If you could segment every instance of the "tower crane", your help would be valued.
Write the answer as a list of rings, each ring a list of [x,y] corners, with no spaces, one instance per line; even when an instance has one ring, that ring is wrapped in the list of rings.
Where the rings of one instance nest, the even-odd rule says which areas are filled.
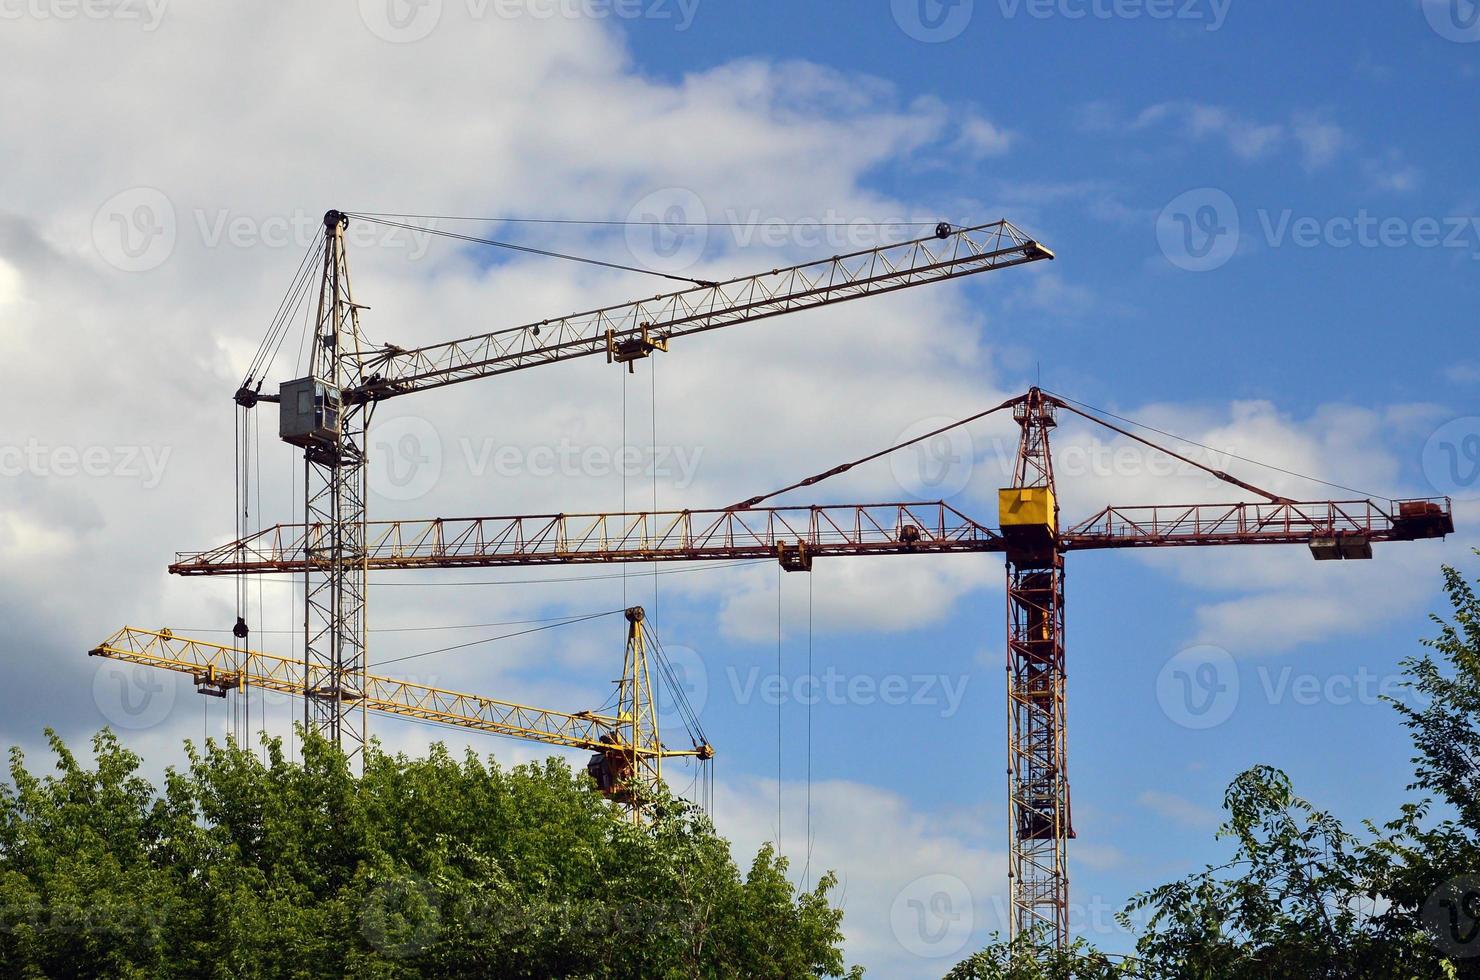
[[[304,450],[305,523],[323,529],[304,544],[305,724],[354,756],[365,741],[363,685],[367,670],[366,581],[368,566],[366,495],[366,434],[375,406],[386,399],[576,358],[604,354],[609,362],[627,365],[668,348],[671,341],[697,333],[1054,257],[1053,253],[1005,220],[962,229],[938,223],[932,236],[719,282],[692,280],[694,287],[637,301],[416,348],[369,344],[360,327],[361,305],[353,298],[344,238],[351,219],[390,221],[332,210],[325,214],[317,307],[312,333],[309,375],[282,383],[276,394],[262,392],[263,378],[247,375],[234,397],[245,410],[265,400],[279,403],[281,439]]]
[[[588,710],[566,713],[366,673],[360,697],[363,708],[394,716],[593,752],[587,769],[604,795],[622,805],[633,821],[639,821],[661,784],[663,759],[713,759],[714,751],[697,727],[692,732],[693,748],[672,750],[662,743],[654,699],[643,607],[636,606],[626,609],[627,634],[622,677],[616,681],[615,708],[610,713]],[[192,675],[198,693],[225,699],[229,692],[260,689],[298,697],[309,696],[301,661],[178,636],[168,629],[151,630],[124,627],[89,651],[89,655]]]
[[[1036,386],[977,417],[1009,409],[1021,432],[1010,485],[999,491],[996,527],[970,518],[945,502],[761,507],[768,494],[720,509],[375,522],[370,525],[364,558],[371,569],[455,568],[620,562],[774,559],[787,571],[809,572],[819,557],[895,554],[1002,553],[1006,564],[1006,670],[1007,674],[1010,932],[1046,935],[1062,947],[1069,939],[1067,841],[1076,837],[1071,817],[1065,722],[1065,555],[1087,550],[1244,545],[1306,545],[1315,561],[1371,559],[1374,544],[1441,538],[1455,530],[1450,498],[1297,501],[1269,491],[1141,437]],[[1200,469],[1258,501],[1108,506],[1067,527],[1061,521],[1049,439],[1063,410]],[[295,572],[319,560],[317,543],[332,529],[311,523],[275,526],[213,550],[178,554],[169,571],[184,576]],[[856,464],[850,462],[787,487],[807,487]]]

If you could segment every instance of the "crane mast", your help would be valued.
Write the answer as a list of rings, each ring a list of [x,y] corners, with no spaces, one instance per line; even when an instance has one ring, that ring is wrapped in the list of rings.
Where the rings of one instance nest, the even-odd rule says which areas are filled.
[[[325,529],[304,554],[304,728],[321,734],[353,757],[362,751],[366,733],[364,692],[367,668],[366,465],[365,451],[369,406],[342,397],[358,383],[357,357],[363,352],[358,307],[353,298],[344,238],[349,219],[337,210],[325,214],[323,269],[311,346],[309,377],[285,384],[280,393],[280,432],[285,440],[304,448],[306,521]]]
[[[1007,579],[1006,628],[1010,931],[1065,944],[1069,936],[1067,842],[1074,837],[1066,759],[1065,556],[1075,551],[1247,545],[1304,545],[1317,561],[1371,559],[1374,544],[1442,538],[1455,530],[1449,499],[1298,501],[1282,497],[1145,440],[1146,444],[1263,500],[1214,503],[1107,506],[1071,526],[1062,525],[1049,436],[1064,409],[1131,438],[1139,438],[1035,387],[999,407],[1011,407],[1020,435],[1010,486],[999,490],[998,527],[975,520],[944,501],[763,507],[746,505],[710,510],[536,515],[374,522],[370,527],[366,564],[373,569],[462,568],[643,561],[776,560],[787,571],[811,571],[813,560],[840,555],[1003,553]],[[277,525],[212,550],[177,554],[169,572],[189,576],[296,572],[324,528],[312,525]]]
[[[1068,940],[1068,883],[1066,841],[1072,837],[1065,737],[1064,564],[1057,532],[1059,514],[1048,433],[1056,425],[1055,406],[1036,388],[1013,408],[1021,432],[1011,487],[999,491],[999,508],[1006,551],[1006,668],[1007,682],[1010,935],[1026,932],[1049,936],[1060,947]]]
[[[235,396],[240,406],[279,401],[281,437],[305,450],[305,523],[268,527],[208,551],[177,554],[169,570],[179,576],[303,572],[305,596],[303,683],[306,724],[355,755],[364,743],[366,708],[412,715],[366,671],[366,582],[368,570],[509,566],[603,562],[771,558],[788,571],[809,571],[818,556],[998,552],[1005,557],[1010,931],[1064,947],[1069,939],[1067,841],[1074,838],[1066,761],[1064,556],[1075,550],[1305,543],[1316,560],[1371,559],[1373,542],[1442,538],[1455,529],[1449,499],[1296,501],[1266,491],[1118,427],[1036,387],[973,419],[1010,406],[1021,433],[1011,484],[999,491],[998,528],[971,519],[943,501],[757,508],[771,494],[717,510],[367,521],[365,499],[365,436],[375,403],[393,397],[594,354],[628,367],[691,334],[1055,256],[1005,220],[963,229],[941,224],[933,236],[688,289],[619,305],[412,349],[363,342],[344,253],[345,213],[325,215],[325,252],[309,377],[283,383],[276,395],[261,393],[262,380],[249,377]],[[1060,410],[1067,410],[1264,498],[1253,502],[1109,506],[1069,528],[1061,525],[1049,439]],[[656,726],[640,609],[628,611],[629,639],[615,717],[565,716],[608,727],[580,735],[579,745],[594,749],[592,775],[619,801],[623,786],[659,785],[663,757],[710,754],[707,744],[677,753],[662,748]],[[92,652],[148,663],[126,632]],[[157,655],[156,665],[199,672],[199,657]],[[212,661],[196,684],[221,689],[221,675]],[[143,638],[144,647],[167,647],[173,638],[163,633]],[[471,713],[449,723],[490,730]],[[787,488],[806,486],[855,465],[847,464]]]
[[[1004,220],[965,229],[939,224],[932,236],[738,278],[624,304],[409,350],[390,343],[374,348],[363,339],[344,246],[350,216],[334,209],[324,216],[324,255],[308,376],[283,383],[275,395],[261,393],[262,379],[247,378],[234,398],[245,409],[267,400],[279,403],[280,437],[305,451],[305,525],[315,530],[303,541],[305,724],[355,757],[365,742],[364,688],[367,668],[367,592],[366,435],[373,406],[384,399],[603,352],[609,362],[628,364],[667,348],[673,338],[1000,268],[1053,258],[1054,254]]]

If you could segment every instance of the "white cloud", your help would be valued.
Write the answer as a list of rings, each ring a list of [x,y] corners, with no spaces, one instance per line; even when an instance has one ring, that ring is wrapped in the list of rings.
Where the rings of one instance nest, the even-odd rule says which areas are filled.
[[[108,719],[89,691],[95,667],[83,651],[124,622],[229,627],[236,614],[231,582],[170,579],[162,570],[175,549],[214,545],[233,536],[231,394],[321,213],[330,206],[430,213],[622,218],[654,190],[691,189],[713,218],[735,208],[779,219],[818,218],[819,201],[849,217],[918,215],[935,203],[891,198],[868,189],[864,176],[878,164],[963,138],[984,155],[1007,151],[1015,135],[933,100],[904,101],[887,85],[806,65],[740,61],[664,82],[636,72],[617,36],[588,19],[461,21],[466,9],[449,3],[443,24],[417,44],[382,43],[345,7],[171,7],[158,31],[144,35],[123,24],[19,23],[0,33],[0,79],[51,79],[6,100],[0,141],[8,171],[0,192],[0,322],[8,355],[0,369],[0,410],[19,436],[55,446],[172,449],[163,483],[151,489],[129,475],[79,479],[31,473],[8,482],[0,513],[0,606],[9,631],[0,653],[11,672],[1,737],[29,744],[46,721],[88,731]],[[653,484],[596,474],[498,479],[469,469],[466,444],[616,446],[627,438],[652,436],[649,383],[656,387],[656,442],[703,452],[692,487],[659,482],[660,506],[720,506],[893,443],[911,422],[980,411],[1017,386],[982,337],[995,335],[1000,309],[945,286],[682,340],[631,376],[594,360],[387,404],[378,422],[402,413],[426,418],[438,432],[444,473],[425,497],[375,503],[375,517],[554,512],[648,504]],[[354,247],[349,258],[370,337],[414,345],[595,306],[666,288],[630,275],[436,247],[412,261],[404,237]],[[1002,855],[975,843],[1001,834],[918,808],[884,789],[832,782],[817,786],[815,867],[844,871],[852,955],[871,964],[905,963],[888,924],[892,898],[918,876],[945,871],[964,879],[983,908],[1004,884]],[[604,700],[620,646],[603,621],[397,666],[429,683],[574,709]],[[892,557],[816,566],[819,630],[904,630],[942,621],[968,596],[1001,587],[997,562],[965,556],[934,561]],[[1208,442],[1351,481],[1391,482],[1394,460],[1359,410],[1291,421],[1267,405],[1210,409],[1156,404],[1131,411]],[[615,608],[647,586],[578,570],[480,573],[503,588],[374,586],[371,627],[500,621]],[[135,188],[156,189],[175,212],[174,247],[155,268],[130,274],[111,266],[93,225],[101,204]],[[774,624],[775,567],[662,578],[663,595],[701,604],[730,635],[756,640]],[[1274,151],[1284,130],[1207,106],[1150,109],[1138,126],[1165,119],[1251,159]],[[1066,508],[1224,494],[1196,473],[1177,482],[1089,472],[1065,485]],[[251,523],[293,519],[302,465],[273,437],[274,414],[261,407],[262,499],[251,498]],[[845,249],[792,244],[767,250],[717,233],[695,275],[732,274]],[[1274,563],[1204,578],[1213,563],[1166,556],[1186,582],[1253,596],[1283,595],[1296,574]],[[981,426],[977,468],[963,497],[988,521],[1014,437],[1010,421]],[[166,722],[129,738],[157,759],[221,719],[185,685]],[[742,851],[768,834],[767,783],[742,779],[722,789],[720,812]],[[270,582],[249,589],[258,638],[271,649],[292,651],[295,622],[294,588]],[[992,274],[989,295],[1004,299],[1010,283],[1044,307],[1093,299],[1031,267]],[[620,235],[500,228],[498,232],[629,263],[634,258]],[[819,487],[834,499],[891,499],[904,494],[885,462]],[[415,750],[458,733],[375,721],[390,745]],[[375,634],[375,661],[443,645],[424,635]],[[237,244],[209,236],[221,222],[244,222],[251,242],[279,224],[301,242]],[[272,380],[291,375],[299,337],[296,325]],[[496,743],[500,758],[537,758],[547,750]],[[1299,603],[1277,615],[1334,628]],[[1076,860],[1116,862],[1116,853],[1080,847]],[[548,587],[513,582],[591,578]],[[286,732],[287,705],[269,722]]]
[[[1457,384],[1472,384],[1480,381],[1480,366],[1472,362],[1454,362],[1446,365],[1443,370],[1443,374],[1446,379]]]
[[[1292,126],[1292,132],[1301,149],[1305,166],[1312,171],[1332,163],[1348,139],[1343,129],[1338,125],[1311,114],[1296,113]]]
[[[1422,182],[1422,174],[1418,167],[1408,162],[1405,156],[1399,150],[1391,149],[1381,155],[1365,161],[1363,166],[1371,185],[1376,189],[1400,194],[1412,192],[1418,188]]]
[[[1072,317],[1081,316],[1101,308],[1095,293],[1087,287],[1067,280],[1057,272],[1052,271],[1035,277],[1030,283],[1012,291],[1009,301],[1009,308],[1037,310],[1055,316]]]
[[[838,873],[840,884],[833,897],[844,909],[845,948],[849,963],[865,964],[871,975],[894,977],[937,977],[986,941],[992,932],[1005,932],[1006,852],[982,846],[982,840],[997,840],[1001,831],[974,814],[945,814],[919,809],[888,789],[846,781],[815,781],[811,788],[813,845],[810,861],[811,883],[828,869]],[[777,783],[772,779],[721,780],[715,796],[719,830],[731,839],[733,852],[743,871],[761,843],[777,839]],[[901,907],[922,883],[940,882],[967,899],[950,913],[960,917],[922,957],[911,911]],[[804,839],[806,784],[782,783],[781,837],[792,880],[800,882],[808,858]]]
[[[1134,133],[1165,125],[1175,126],[1190,140],[1219,139],[1240,158],[1252,160],[1264,157],[1278,146],[1288,135],[1284,124],[1253,121],[1225,107],[1184,100],[1174,100],[1151,105],[1131,116],[1125,116],[1116,107],[1104,102],[1090,103],[1080,110],[1080,124],[1088,132],[1112,134]]]
[[[948,557],[882,556],[848,560],[818,559],[813,568],[813,625],[820,631],[835,633],[903,632],[940,622],[953,614],[967,595],[1002,583],[1000,561],[987,556],[961,555]],[[685,585],[711,593],[719,602],[718,624],[725,635],[754,643],[774,638],[777,621],[777,571],[770,564],[746,569],[723,580],[712,576]],[[781,581],[786,633],[806,628],[797,618],[804,614],[803,600],[796,597],[803,580],[792,583],[786,575]]]
[[[1216,828],[1221,820],[1221,814],[1216,810],[1203,806],[1174,793],[1152,790],[1141,792],[1136,801],[1151,811],[1176,823],[1196,829]]]
[[[1378,544],[1372,561],[1326,562],[1316,566],[1303,545],[1147,550],[1120,560],[1136,560],[1198,590],[1191,642],[1216,644],[1241,657],[1265,655],[1360,632],[1396,617],[1415,613],[1432,590],[1437,564],[1462,551],[1473,538],[1458,517],[1461,534],[1446,541]],[[1293,417],[1267,402],[1249,401],[1220,406],[1150,405],[1110,410],[1211,448],[1206,449],[1142,431],[1153,441],[1265,489],[1298,500],[1332,500],[1424,496],[1433,490],[1402,483],[1399,453],[1415,451],[1437,416],[1434,406],[1398,405],[1377,409],[1337,404],[1321,406],[1305,417]],[[1065,522],[1072,524],[1110,505],[1220,503],[1257,500],[1256,496],[1131,441],[1070,418],[1063,418],[1054,438],[1057,476]],[[1356,489],[1327,486],[1292,474],[1304,474]]]
[[[1124,115],[1112,105],[1102,102],[1091,103],[1080,110],[1080,125],[1088,132],[1112,134],[1138,133],[1158,127],[1175,127],[1190,141],[1220,140],[1236,157],[1249,161],[1265,159],[1293,143],[1300,152],[1303,164],[1308,170],[1318,170],[1330,164],[1351,139],[1340,125],[1314,112],[1297,110],[1285,120],[1257,120],[1227,107],[1188,100],[1174,100],[1151,105],[1131,116]]]
[[[1000,127],[983,117],[972,115],[961,122],[958,146],[977,157],[1000,156],[1009,150],[1015,139],[1014,134]]]

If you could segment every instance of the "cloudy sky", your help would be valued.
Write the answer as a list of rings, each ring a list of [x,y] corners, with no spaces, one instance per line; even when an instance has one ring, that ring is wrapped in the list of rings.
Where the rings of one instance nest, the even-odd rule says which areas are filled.
[[[1133,893],[1215,859],[1220,791],[1238,770],[1261,761],[1288,769],[1304,794],[1350,818],[1387,816],[1401,792],[1408,748],[1382,695],[1441,605],[1439,563],[1470,568],[1480,496],[1480,356],[1473,351],[1480,227],[1473,114],[1480,32],[1467,0],[1376,4],[957,0],[726,4],[711,0],[365,0],[276,10],[163,0],[0,0],[4,180],[0,182],[0,615],[0,735],[38,757],[45,725],[75,740],[111,724],[159,770],[181,758],[180,741],[228,730],[230,709],[169,678],[115,671],[83,653],[123,623],[219,637],[236,616],[233,583],[167,577],[171,555],[233,537],[234,391],[326,210],[659,224],[421,223],[663,271],[717,279],[912,236],[915,222],[1012,220],[1059,253],[1043,263],[682,340],[630,376],[593,358],[388,403],[376,418],[373,515],[414,517],[725,505],[988,407],[1034,383],[1201,444],[1203,459],[1300,499],[1453,495],[1461,532],[1449,541],[1379,548],[1376,561],[1313,565],[1305,548],[1073,556],[1068,576],[1074,925],[1095,943],[1125,947],[1109,916]],[[376,662],[518,630],[512,623],[647,605],[719,752],[717,818],[741,857],[778,837],[798,877],[840,872],[850,957],[885,977],[932,976],[1006,924],[1001,560],[974,556],[826,561],[808,578],[772,566],[539,569],[378,576],[371,593]],[[349,258],[373,342],[432,342],[652,294],[664,280],[356,224]],[[414,679],[572,710],[604,702],[621,659],[621,620],[609,617],[401,663]],[[1015,434],[994,421],[784,499],[797,503],[940,498],[990,524]],[[1066,520],[1115,504],[1240,500],[1237,492],[1068,419],[1055,434]],[[265,405],[246,430],[259,455],[248,524],[293,520],[302,473]],[[258,645],[290,656],[299,649],[290,584],[266,579],[247,588]],[[378,737],[408,751],[462,734],[376,719]],[[268,377],[274,384],[303,371],[298,321]],[[253,726],[284,734],[298,707],[257,700]],[[539,757],[539,746],[472,740],[507,761]],[[627,475],[612,462],[627,445],[644,461]]]

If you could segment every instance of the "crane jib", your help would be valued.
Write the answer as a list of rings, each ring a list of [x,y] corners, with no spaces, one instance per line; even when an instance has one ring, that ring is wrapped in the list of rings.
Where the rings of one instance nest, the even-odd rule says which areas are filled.
[[[387,345],[358,355],[361,383],[345,390],[345,401],[355,403],[373,401],[549,363],[608,352],[612,344],[650,334],[666,343],[667,339],[979,273],[1054,258],[1052,251],[1013,229],[1010,236],[999,229],[1005,222],[989,226],[995,238],[1006,238],[1009,244],[986,248],[968,237],[982,228],[953,231],[942,247],[923,239],[704,286],[422,348],[408,349]]]

